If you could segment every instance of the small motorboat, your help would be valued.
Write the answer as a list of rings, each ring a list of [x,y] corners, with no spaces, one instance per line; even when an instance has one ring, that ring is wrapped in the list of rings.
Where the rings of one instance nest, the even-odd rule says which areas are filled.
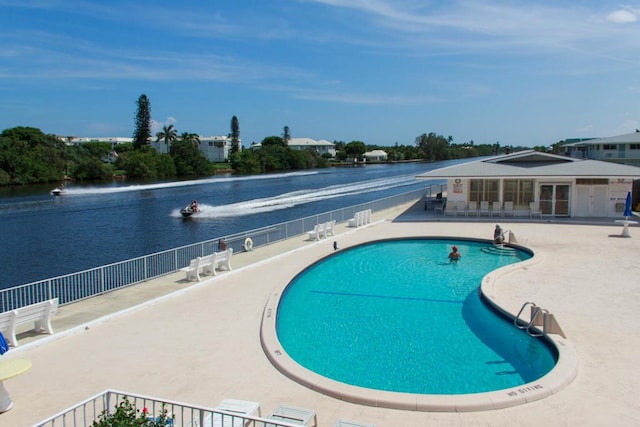
[[[190,217],[194,214],[200,212],[196,199],[188,205],[184,208],[180,210],[180,212],[183,216],[184,217]]]
[[[50,193],[55,196],[59,196],[63,194],[64,194],[64,187],[57,187],[52,190],[51,191]]]

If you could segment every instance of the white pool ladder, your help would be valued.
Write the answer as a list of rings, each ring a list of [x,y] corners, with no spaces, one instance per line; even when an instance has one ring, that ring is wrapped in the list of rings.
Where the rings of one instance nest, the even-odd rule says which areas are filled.
[[[520,329],[524,329],[530,335],[535,337],[550,334],[557,334],[566,339],[566,336],[560,327],[554,315],[550,313],[547,309],[544,309],[529,301],[524,303],[514,320],[514,325]],[[527,307],[530,306],[530,318],[529,322],[523,321],[520,317]]]

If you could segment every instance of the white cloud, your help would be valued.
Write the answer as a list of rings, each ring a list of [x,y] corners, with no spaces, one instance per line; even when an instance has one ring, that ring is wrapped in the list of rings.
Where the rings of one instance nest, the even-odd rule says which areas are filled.
[[[636,22],[638,19],[638,15],[637,11],[629,9],[620,9],[610,13],[607,17],[607,20],[614,23],[619,23],[623,24]]]
[[[152,135],[154,135],[158,132],[162,131],[164,126],[174,125],[178,122],[177,121],[174,117],[168,116],[164,121],[160,122],[153,119],[151,121],[151,131]]]

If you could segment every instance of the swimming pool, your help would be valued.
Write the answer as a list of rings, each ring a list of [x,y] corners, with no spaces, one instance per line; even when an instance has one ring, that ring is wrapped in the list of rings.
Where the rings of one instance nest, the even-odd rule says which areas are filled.
[[[334,381],[362,388],[403,393],[449,395],[480,393],[517,387],[540,378],[552,369],[557,359],[556,350],[545,341],[530,336],[490,309],[481,300],[477,288],[487,273],[510,264],[528,259],[531,255],[523,250],[498,255],[484,251],[492,245],[476,241],[413,238],[372,242],[341,251],[314,264],[294,278],[280,297],[277,307],[277,337],[285,353],[302,367]],[[454,244],[463,256],[458,263],[448,263],[447,255]]]

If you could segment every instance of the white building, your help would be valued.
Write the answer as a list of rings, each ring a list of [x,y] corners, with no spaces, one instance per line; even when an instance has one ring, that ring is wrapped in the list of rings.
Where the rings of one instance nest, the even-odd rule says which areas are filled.
[[[228,160],[232,144],[231,138],[227,136],[199,136],[200,144],[198,144],[198,149],[202,152],[206,159],[212,162],[223,162]],[[156,149],[160,153],[169,153],[169,148],[166,143],[162,140],[156,142],[154,138],[149,144]]]
[[[228,160],[230,151],[232,147],[232,139],[227,136],[210,136],[206,137],[200,137],[199,149],[210,162],[223,162]]]
[[[91,142],[107,142],[111,144],[112,148],[119,144],[128,143],[132,143],[134,138],[128,137],[58,137],[63,140],[69,144],[76,145],[80,145],[84,143]]]
[[[209,161],[216,162],[222,162],[228,160],[231,147],[231,138],[227,136],[208,136],[204,137],[200,137],[200,143],[198,147],[203,154]],[[133,143],[133,138],[129,137],[58,137],[68,144],[79,145],[89,142],[106,142],[111,144],[114,150],[118,144],[127,143]],[[156,151],[162,154],[168,153],[170,147],[162,140],[150,139],[149,144],[156,149]]]
[[[365,152],[363,155],[367,162],[374,161],[386,161],[388,158],[388,154],[383,150],[373,150],[371,151]]]
[[[640,166],[640,132],[637,131],[633,133],[605,138],[590,139],[566,144],[563,146],[567,155],[572,157],[611,162],[635,166]]]
[[[627,193],[633,190],[633,181],[640,178],[640,168],[631,166],[602,161],[579,159],[529,150],[443,168],[421,174],[416,178],[425,179],[447,179],[446,207],[460,206],[461,212],[478,214],[480,211],[470,211],[469,206],[480,206],[481,202],[489,203],[491,213],[503,215],[506,201],[514,210],[509,213],[514,216],[531,216],[532,203],[539,209],[540,217],[619,217],[623,215]],[[633,202],[637,203],[635,196]]]
[[[336,153],[335,144],[323,139],[317,141],[310,138],[291,138],[288,142],[288,147],[292,149],[301,151],[310,148],[314,149],[318,154],[322,155],[327,153],[334,157]],[[257,148],[261,147],[261,143],[253,143],[250,148]]]

